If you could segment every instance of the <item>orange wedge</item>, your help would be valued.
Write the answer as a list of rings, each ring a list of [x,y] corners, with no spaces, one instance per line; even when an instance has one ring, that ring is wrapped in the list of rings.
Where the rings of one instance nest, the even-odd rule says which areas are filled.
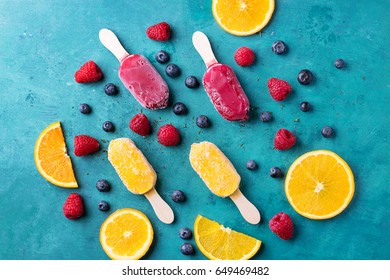
[[[34,158],[37,169],[43,177],[51,183],[57,186],[67,188],[75,188],[79,187],[75,178],[71,160],[67,153],[66,145],[61,127],[60,122],[55,122],[44,129],[39,136],[36,142],[34,150]]]

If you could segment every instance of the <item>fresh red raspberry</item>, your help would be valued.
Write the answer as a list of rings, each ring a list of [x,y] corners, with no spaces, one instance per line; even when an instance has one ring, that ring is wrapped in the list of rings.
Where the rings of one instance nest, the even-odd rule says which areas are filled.
[[[276,134],[274,140],[274,147],[279,150],[286,150],[290,148],[296,143],[296,139],[295,135],[286,129],[279,129]]]
[[[134,132],[142,136],[145,136],[149,134],[150,132],[150,124],[148,119],[145,114],[140,113],[138,114],[137,114],[130,120],[129,124],[129,128]]]
[[[253,51],[249,48],[244,46],[237,49],[235,53],[234,58],[237,64],[244,67],[245,66],[251,66],[255,58],[255,55]]]
[[[273,99],[277,101],[281,101],[285,99],[288,96],[292,89],[291,85],[287,82],[283,80],[275,78],[270,78],[268,81],[268,87],[270,94]]]
[[[285,240],[291,239],[293,236],[294,227],[293,222],[289,215],[283,212],[281,212],[277,214],[269,221],[269,226],[272,232],[274,233],[282,239]]]
[[[167,124],[160,127],[157,134],[158,140],[159,143],[165,146],[175,146],[179,144],[180,140],[180,134],[177,128],[170,124]]]
[[[168,23],[164,22],[160,22],[160,23],[150,26],[147,30],[146,33],[149,38],[153,40],[161,41],[165,41],[169,40],[171,31],[170,29],[170,25]]]
[[[87,62],[81,66],[79,70],[77,70],[74,76],[77,83],[90,83],[99,81],[103,76],[103,74],[101,70],[97,64],[93,61],[89,61]]]
[[[82,156],[95,152],[99,149],[99,141],[94,138],[87,135],[79,135],[74,137],[74,154],[77,156]]]
[[[63,206],[63,212],[66,218],[73,220],[83,216],[84,212],[84,206],[82,198],[79,194],[73,193],[71,193],[66,200]]]

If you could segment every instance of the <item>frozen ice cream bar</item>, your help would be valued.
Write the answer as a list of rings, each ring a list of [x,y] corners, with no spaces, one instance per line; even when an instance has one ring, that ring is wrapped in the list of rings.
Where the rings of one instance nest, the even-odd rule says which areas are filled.
[[[123,48],[115,34],[111,30],[103,29],[99,33],[99,37],[102,44],[114,54],[120,62],[119,77],[125,86],[142,106],[148,109],[161,109],[166,108],[168,104],[169,92],[168,86],[161,76],[149,61],[148,59],[141,55],[137,54],[130,54]]]

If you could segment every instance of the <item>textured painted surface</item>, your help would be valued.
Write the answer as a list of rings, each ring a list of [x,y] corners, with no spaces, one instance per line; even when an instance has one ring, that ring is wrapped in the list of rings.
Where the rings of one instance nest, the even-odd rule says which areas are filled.
[[[50,4],[40,1],[0,1],[0,74],[1,96],[0,117],[0,206],[0,259],[108,259],[99,243],[99,229],[107,214],[97,210],[98,201],[105,198],[111,205],[111,211],[125,207],[140,209],[150,218],[155,230],[155,242],[145,259],[204,259],[199,250],[191,257],[182,256],[178,249],[182,242],[177,233],[182,226],[192,227],[196,215],[200,214],[260,239],[264,242],[255,259],[389,259],[389,155],[388,151],[390,86],[389,41],[388,1],[311,1],[278,1],[274,17],[262,33],[247,37],[235,37],[221,30],[212,17],[210,1],[84,1],[68,1],[62,4]],[[315,149],[329,149],[336,152],[350,164],[356,178],[356,193],[349,207],[338,217],[324,221],[312,221],[298,215],[287,202],[283,189],[283,180],[269,178],[268,169],[277,164],[286,172],[293,160],[303,153]],[[146,55],[165,78],[171,90],[170,104],[179,100],[187,104],[190,114],[176,117],[170,109],[145,112],[153,124],[153,134],[144,139],[131,132],[128,127],[129,119],[142,108],[123,87],[117,75],[118,61],[98,41],[98,31],[104,27],[114,29],[127,51]],[[84,218],[71,222],[62,215],[62,204],[71,191],[53,186],[40,176],[34,165],[33,149],[36,138],[47,125],[57,120],[61,120],[69,150],[73,151],[73,136],[83,133],[96,137],[104,147],[96,154],[78,159],[71,153],[80,188],[75,190],[84,197],[87,212]],[[192,90],[185,87],[184,80],[189,74],[201,78],[206,68],[191,43],[191,34],[200,29],[209,36],[217,59],[233,67],[254,108],[250,120],[243,125],[224,121],[213,108],[202,88]],[[231,200],[213,196],[191,167],[188,158],[191,143],[204,140],[215,142],[231,160],[242,178],[241,186],[243,193],[261,210],[263,221],[258,225],[251,225],[245,222]],[[108,161],[106,151],[109,140],[118,137],[130,137],[143,152],[158,174],[157,190],[172,207],[177,219],[171,226],[158,221],[145,197],[131,194],[123,185]],[[269,231],[268,220],[280,210],[291,214],[296,226],[295,238],[284,242]],[[98,83],[83,85],[76,84],[72,75],[84,62],[91,59],[95,60],[105,73],[105,79]],[[288,80],[295,90],[285,101],[278,103],[272,100],[267,92],[266,81],[273,76]],[[167,148],[157,143],[156,132],[159,126],[171,122],[182,132],[182,143],[179,147]],[[282,127],[295,131],[299,141],[293,149],[284,152],[272,150],[274,133]],[[145,34],[147,26],[165,20],[173,26],[173,39],[165,43],[150,41]],[[154,53],[161,49],[169,51],[172,61],[181,67],[182,75],[175,79],[165,76],[164,66],[154,61]],[[246,68],[237,67],[233,58],[234,50],[243,45],[253,48],[257,56],[256,65]],[[311,69],[317,79],[312,86],[302,87],[296,80],[297,73],[304,68]],[[271,43],[277,39],[284,40],[290,49],[288,55],[278,56],[271,53]],[[112,182],[112,192],[99,194],[94,185],[101,177]],[[103,87],[108,81],[120,85],[120,95],[112,97],[103,94]],[[202,130],[196,126],[194,118],[201,114],[209,116],[213,127]],[[176,204],[169,199],[174,189],[182,189],[188,196],[186,203]],[[336,130],[336,138],[326,139],[319,134],[323,125],[332,125]],[[261,123],[257,117],[262,110],[273,111],[275,119],[272,123]],[[115,133],[106,133],[100,127],[105,120],[111,120],[117,128]],[[333,60],[340,57],[346,60],[349,66],[341,71],[333,67]],[[93,110],[91,115],[79,114],[78,105],[84,102],[89,103]],[[261,167],[256,171],[248,171],[244,166],[248,159],[255,159]],[[299,110],[299,103],[304,100],[311,102],[314,109],[306,114]]]

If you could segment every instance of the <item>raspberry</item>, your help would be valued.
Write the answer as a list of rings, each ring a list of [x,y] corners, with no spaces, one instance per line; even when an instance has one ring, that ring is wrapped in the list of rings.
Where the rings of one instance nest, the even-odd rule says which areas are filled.
[[[294,134],[289,131],[285,129],[279,129],[276,134],[274,140],[274,147],[279,150],[286,150],[292,147],[296,142],[296,138]]]
[[[129,128],[134,132],[142,136],[145,136],[149,134],[150,132],[150,124],[147,117],[144,114],[140,113],[141,114],[137,114],[130,120],[129,124]]]
[[[79,70],[77,70],[74,76],[77,83],[90,83],[99,81],[103,76],[103,74],[101,70],[97,64],[93,61],[91,60],[82,65]]]
[[[238,49],[237,49],[235,53],[234,58],[237,64],[244,67],[245,66],[250,66],[253,62],[255,58],[254,52],[250,48],[246,47],[242,47]]]
[[[170,36],[170,27],[168,23],[164,22],[160,22],[160,23],[151,26],[147,29],[146,33],[149,38],[153,40],[161,41],[165,41],[169,40]]]
[[[99,141],[94,138],[87,135],[79,135],[74,137],[74,154],[77,156],[82,156],[95,152],[99,149]]]
[[[282,239],[287,240],[292,238],[293,234],[294,227],[293,222],[289,215],[283,212],[281,212],[277,214],[269,221],[269,226],[272,232],[274,233]]]
[[[168,124],[160,127],[157,134],[158,140],[159,143],[165,146],[175,146],[179,144],[180,140],[180,134],[176,127],[170,124]]]
[[[82,198],[79,194],[73,193],[71,193],[66,200],[63,206],[63,212],[66,218],[73,220],[83,216],[84,212],[84,206]]]
[[[277,101],[281,101],[285,99],[288,96],[292,89],[291,85],[287,82],[283,80],[275,78],[270,78],[268,81],[268,88],[270,92],[270,94],[273,99]]]

